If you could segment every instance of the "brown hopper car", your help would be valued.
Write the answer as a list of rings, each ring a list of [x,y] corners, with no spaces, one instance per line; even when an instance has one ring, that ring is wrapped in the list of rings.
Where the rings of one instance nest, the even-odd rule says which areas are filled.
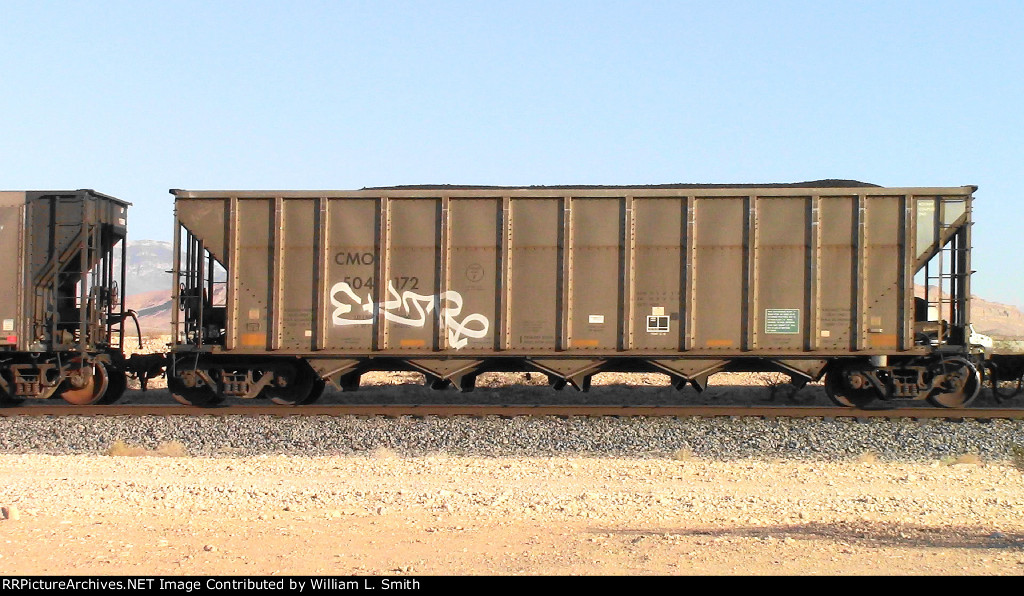
[[[435,387],[472,389],[476,376],[487,371],[536,371],[547,375],[554,385],[587,389],[592,375],[604,371],[649,371],[669,374],[677,386],[705,387],[709,375],[722,371],[782,371],[799,384],[825,376],[827,393],[840,405],[859,406],[876,399],[926,399],[948,408],[966,405],[980,389],[984,349],[970,341],[970,244],[972,188],[884,188],[846,180],[786,185],[675,185],[636,187],[401,187],[340,191],[176,191],[175,313],[169,384],[181,402],[209,405],[228,397],[265,398],[291,404],[312,402],[328,382],[344,390],[358,387],[360,375],[370,370],[413,370],[425,373]]]
[[[74,404],[115,402],[125,390],[126,382],[121,345],[124,339],[123,326],[127,314],[123,307],[126,220],[128,203],[90,190],[61,191],[0,192],[0,316],[0,403],[57,395]]]

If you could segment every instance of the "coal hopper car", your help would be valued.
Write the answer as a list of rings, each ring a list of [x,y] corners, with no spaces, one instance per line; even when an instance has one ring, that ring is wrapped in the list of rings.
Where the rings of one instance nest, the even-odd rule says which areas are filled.
[[[970,341],[970,246],[972,187],[887,188],[849,181],[770,185],[676,185],[624,187],[396,187],[341,191],[175,191],[174,337],[168,376],[173,394],[184,403],[210,405],[226,398],[265,398],[287,404],[309,403],[329,384],[342,389],[357,389],[362,373],[377,370],[421,371],[433,386],[471,390],[478,374],[493,371],[533,371],[547,375],[553,385],[588,389],[592,375],[605,371],[665,373],[679,386],[705,387],[710,375],[723,371],[773,371],[786,373],[798,384],[824,377],[828,395],[841,406],[861,406],[873,400],[927,400],[946,407],[964,406],[979,393],[982,350]]]
[[[127,202],[90,190],[65,191],[0,191],[0,327],[0,403],[15,403],[28,399],[59,397],[73,404],[116,402],[127,386],[121,346],[124,340],[124,268]]]

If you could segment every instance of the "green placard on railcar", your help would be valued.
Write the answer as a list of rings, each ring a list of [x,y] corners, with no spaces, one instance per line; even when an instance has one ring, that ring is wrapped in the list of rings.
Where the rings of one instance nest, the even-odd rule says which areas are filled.
[[[799,327],[800,313],[799,309],[765,309],[765,334],[799,334]]]

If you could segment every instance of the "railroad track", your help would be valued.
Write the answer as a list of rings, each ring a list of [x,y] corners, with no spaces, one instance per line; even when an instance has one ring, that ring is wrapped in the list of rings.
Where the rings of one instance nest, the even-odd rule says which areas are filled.
[[[460,417],[480,417],[489,416],[512,417],[660,417],[690,418],[695,417],[808,418],[850,418],[855,419],[892,418],[960,420],[1024,419],[1024,408],[980,408],[958,409],[915,407],[856,409],[814,406],[741,406],[729,405],[659,406],[501,405],[365,405],[310,405],[306,406],[256,405],[235,405],[207,408],[177,405],[123,405],[77,406],[54,404],[31,404],[0,409],[0,417],[29,416],[270,416],[301,416]]]

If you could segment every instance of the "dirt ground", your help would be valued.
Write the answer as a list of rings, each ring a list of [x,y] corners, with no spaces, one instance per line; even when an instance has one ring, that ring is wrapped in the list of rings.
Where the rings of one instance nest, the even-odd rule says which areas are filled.
[[[0,455],[0,502],[12,518],[0,521],[0,575],[400,575],[777,575],[1020,575],[1024,568],[1024,475],[1008,463],[906,464],[876,462],[869,457],[844,463],[745,460],[729,462],[699,460],[681,454],[668,459],[550,458],[400,457],[385,451],[359,457],[305,457],[195,458],[171,448],[162,456],[132,456],[129,451],[97,456]]]
[[[398,576],[477,575],[1021,575],[1024,568],[1024,474],[1008,462],[896,463],[877,461],[868,454],[842,464],[772,460],[709,461],[681,453],[662,459],[573,457],[494,458],[435,455],[408,458],[383,450],[370,455],[325,457],[279,456],[199,458],[171,445],[159,453],[114,448],[105,456],[0,454],[0,505],[9,513],[0,522],[0,575],[377,575]],[[629,381],[656,400],[669,389],[657,375]],[[767,395],[772,379],[753,377],[730,382]],[[400,374],[364,379],[376,386],[416,381]],[[160,390],[148,395],[130,391],[126,403],[168,399]],[[820,387],[807,387],[805,402],[826,403]],[[742,394],[734,388],[706,393],[715,401]],[[587,399],[602,400],[600,387]]]

